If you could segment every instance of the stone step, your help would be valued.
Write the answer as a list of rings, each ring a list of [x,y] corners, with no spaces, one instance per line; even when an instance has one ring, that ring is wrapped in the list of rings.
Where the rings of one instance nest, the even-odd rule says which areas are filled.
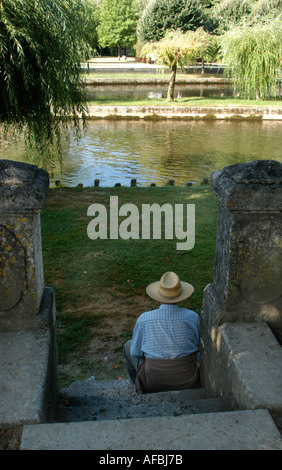
[[[77,398],[81,399],[98,395],[105,396],[134,396],[146,397],[157,394],[137,394],[133,385],[130,384],[129,380],[125,379],[119,380],[104,380],[100,381],[93,379],[76,381],[67,388],[63,388],[61,392],[64,398],[71,400]],[[180,394],[183,392],[191,398],[207,398],[206,391],[202,388],[196,388],[182,391],[173,391],[172,393]],[[161,393],[171,393],[169,392],[158,392]]]
[[[227,412],[174,416],[96,421],[65,423],[56,423],[24,425],[21,446],[21,450],[103,450],[103,455],[112,450],[125,451],[138,450],[160,450],[164,451],[199,450],[269,450],[273,449],[282,450],[282,443],[281,436],[268,410],[242,410]]]
[[[167,416],[178,416],[183,415],[215,412],[222,411],[222,406],[220,400],[213,398],[208,398],[203,389],[196,389],[162,392],[147,394],[137,394],[133,386],[126,380],[100,381],[92,380],[75,382],[67,389],[63,389],[62,394],[61,403],[57,410],[55,422],[73,422],[137,418]]]

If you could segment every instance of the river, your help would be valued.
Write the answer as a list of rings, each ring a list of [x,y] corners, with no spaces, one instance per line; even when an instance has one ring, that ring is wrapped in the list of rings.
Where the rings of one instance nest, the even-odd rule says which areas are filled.
[[[95,178],[100,180],[100,186],[114,186],[116,182],[129,187],[131,179],[136,178],[138,186],[147,186],[153,183],[163,185],[173,178],[176,185],[185,185],[187,181],[199,183],[204,178],[210,176],[211,172],[228,165],[258,159],[274,159],[282,162],[281,139],[281,122],[275,121],[236,122],[232,121],[165,121],[152,122],[123,120],[119,121],[99,120],[88,122],[88,128],[78,142],[71,137],[69,147],[65,146],[63,153],[64,157],[64,166],[62,174],[57,165],[51,178],[52,183],[59,179],[63,185],[71,187],[81,183],[85,186],[93,186]],[[26,153],[23,144],[16,145],[12,142],[2,142],[0,146],[0,158],[25,161]]]
[[[87,96],[90,100],[101,99],[118,99],[129,98],[127,99],[164,98],[167,96],[168,84],[139,84],[133,85],[108,85],[110,84],[103,85],[87,86],[86,90]],[[233,86],[230,84],[193,84],[185,85],[176,83],[175,88],[175,97],[199,97],[222,96],[233,96]]]

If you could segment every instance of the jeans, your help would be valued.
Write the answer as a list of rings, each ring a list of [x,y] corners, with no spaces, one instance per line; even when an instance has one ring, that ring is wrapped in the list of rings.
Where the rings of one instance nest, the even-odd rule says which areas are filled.
[[[130,354],[130,350],[131,340],[130,340],[125,343],[124,348],[124,355],[127,371],[129,376],[130,382],[133,386],[135,384],[136,376],[137,371],[141,364],[145,361],[145,357],[137,357],[133,356]]]

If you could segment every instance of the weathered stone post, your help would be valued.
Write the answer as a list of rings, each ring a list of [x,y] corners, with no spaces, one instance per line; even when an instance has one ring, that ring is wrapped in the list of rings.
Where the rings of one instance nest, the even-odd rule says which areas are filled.
[[[202,376],[207,388],[216,391],[218,381],[224,382],[224,373],[217,361],[218,356],[222,351],[221,337],[222,325],[238,322],[258,325],[257,321],[266,323],[281,345],[282,339],[282,164],[276,161],[266,160],[259,160],[226,167],[221,171],[213,172],[211,179],[211,187],[218,198],[219,207],[213,283],[207,286],[204,291],[203,312],[201,316],[202,344]]]
[[[44,207],[49,185],[48,173],[34,165],[17,162],[2,160],[0,164],[0,346],[1,350],[0,359],[1,364],[0,377],[0,396],[1,400],[0,423],[37,422],[47,418],[49,405],[56,399],[56,341],[55,302],[53,289],[44,286],[40,215]]]

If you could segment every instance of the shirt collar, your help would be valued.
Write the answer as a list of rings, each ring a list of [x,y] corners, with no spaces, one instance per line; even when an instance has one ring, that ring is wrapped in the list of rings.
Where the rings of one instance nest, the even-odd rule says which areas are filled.
[[[177,304],[161,304],[159,308],[160,310],[169,309],[177,309],[179,308]]]

